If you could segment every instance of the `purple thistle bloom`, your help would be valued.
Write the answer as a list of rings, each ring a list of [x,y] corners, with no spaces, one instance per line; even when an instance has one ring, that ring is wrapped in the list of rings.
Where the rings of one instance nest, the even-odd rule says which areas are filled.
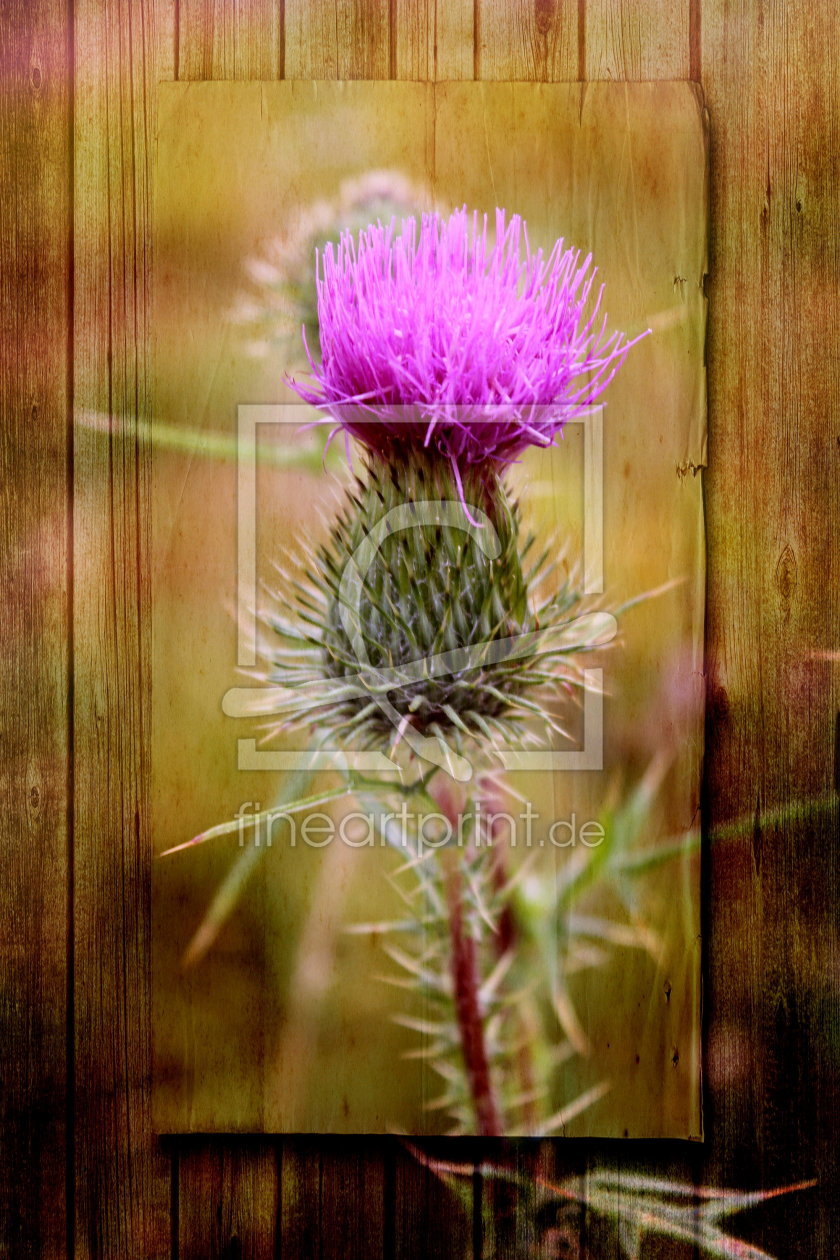
[[[358,234],[343,233],[337,250],[329,243],[317,263],[317,287],[322,361],[316,364],[306,347],[315,387],[290,383],[302,399],[327,412],[342,428],[385,457],[418,446],[434,445],[451,463],[460,482],[459,467],[489,461],[508,462],[529,445],[548,446],[565,423],[593,404],[608,386],[634,343],[618,332],[607,334],[605,316],[598,320],[602,289],[586,314],[595,273],[590,260],[557,241],[548,257],[529,248],[526,226],[519,216],[496,211],[496,241],[488,245],[487,222],[461,208],[447,218],[425,213],[418,234],[415,220],[374,224]]]

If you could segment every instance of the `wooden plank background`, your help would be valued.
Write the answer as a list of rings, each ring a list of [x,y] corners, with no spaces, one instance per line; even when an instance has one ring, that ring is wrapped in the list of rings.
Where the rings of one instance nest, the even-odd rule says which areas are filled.
[[[709,365],[708,573],[705,918],[706,1144],[700,1147],[544,1143],[470,1146],[469,1155],[555,1176],[617,1159],[652,1173],[753,1189],[816,1177],[819,1185],[743,1217],[742,1233],[780,1257],[840,1255],[836,1135],[840,1112],[840,969],[838,965],[838,761],[840,757],[840,353],[840,29],[832,0],[797,5],[761,0],[318,0],[5,0],[0,7],[0,417],[3,601],[0,898],[3,1051],[0,1252],[3,1256],[318,1257],[549,1255],[536,1218],[477,1174],[468,1185],[474,1208],[457,1226],[447,1194],[394,1140],[157,1140],[151,1132],[150,932],[148,799],[150,454],[135,434],[95,441],[73,418],[83,408],[142,420],[148,411],[150,208],[156,82],[161,79],[314,77],[535,79],[692,78],[703,84],[711,119],[712,169]],[[583,1221],[576,1255],[602,1255]]]

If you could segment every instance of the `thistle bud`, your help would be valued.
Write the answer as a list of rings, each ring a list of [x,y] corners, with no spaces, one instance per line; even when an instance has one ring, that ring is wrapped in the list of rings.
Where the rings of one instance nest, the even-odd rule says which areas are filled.
[[[521,539],[520,508],[499,478],[485,467],[473,466],[459,483],[448,461],[418,452],[398,467],[372,458],[333,522],[326,543],[309,555],[306,577],[296,584],[296,604],[292,618],[268,615],[264,621],[276,634],[265,641],[266,680],[284,689],[287,725],[309,725],[350,747],[389,751],[402,740],[420,754],[444,764],[433,748],[462,750],[479,744],[486,749],[519,738],[536,714],[544,717],[563,695],[562,681],[575,681],[575,672],[552,639],[559,627],[569,625],[580,599],[572,583],[540,603],[536,597],[544,568],[530,561],[532,538]]]

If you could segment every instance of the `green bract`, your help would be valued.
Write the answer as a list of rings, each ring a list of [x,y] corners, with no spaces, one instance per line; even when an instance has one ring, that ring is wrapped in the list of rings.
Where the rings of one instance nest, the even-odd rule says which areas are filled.
[[[398,468],[373,459],[348,496],[323,546],[309,555],[305,577],[292,585],[297,596],[291,617],[270,613],[263,619],[273,633],[263,644],[266,680],[283,688],[284,726],[312,725],[321,736],[338,736],[351,747],[387,749],[403,740],[420,752],[418,741],[445,743],[459,749],[473,741],[488,747],[515,738],[534,741],[533,718],[553,726],[552,710],[567,698],[568,684],[582,681],[571,659],[580,644],[562,646],[556,636],[580,614],[580,596],[568,580],[553,596],[537,597],[548,571],[542,560],[531,560],[532,537],[520,544],[520,511],[500,478],[473,468],[463,483],[464,503],[448,462],[422,453]]]

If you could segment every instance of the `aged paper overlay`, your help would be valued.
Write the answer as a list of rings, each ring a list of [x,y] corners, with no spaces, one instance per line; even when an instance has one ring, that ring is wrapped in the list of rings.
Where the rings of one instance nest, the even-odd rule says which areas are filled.
[[[618,816],[641,868],[651,853],[685,842],[685,852],[627,878],[624,900],[613,891],[577,909],[614,925],[613,940],[591,940],[590,956],[562,975],[563,927],[546,924],[547,948],[557,951],[557,1001],[566,1006],[556,1105],[594,1089],[601,1094],[562,1128],[570,1136],[701,1138],[700,1058],[699,811],[702,747],[704,544],[701,470],[706,461],[705,330],[707,144],[702,103],[690,84],[322,83],[163,83],[160,98],[154,245],[156,380],[154,519],[153,836],[157,854],[232,816],[246,803],[269,808],[282,785],[282,772],[239,768],[241,740],[260,735],[252,724],[223,714],[223,696],[237,684],[237,421],[241,405],[293,402],[283,372],[300,368],[300,356],[277,348],[265,359],[249,357],[244,330],[231,316],[247,287],[244,264],[316,203],[335,198],[343,181],[384,169],[428,188],[438,206],[519,212],[527,221],[532,245],[551,246],[557,236],[595,256],[612,327],[653,334],[634,349],[606,397],[603,415],[603,576],[612,604],[672,582],[669,591],[629,611],[605,671],[604,770],[514,775],[512,780],[544,821]],[[418,1035],[394,1023],[401,993],[377,979],[392,970],[379,939],[346,930],[356,923],[395,917],[385,872],[395,855],[380,848],[275,846],[246,858],[235,833],[155,862],[153,896],[155,1107],[159,1131],[444,1132],[446,1117],[424,1105],[441,1090],[421,1058],[406,1058]],[[282,454],[313,436],[265,427],[256,464],[256,570],[261,580],[293,549],[295,534],[317,535],[336,473]],[[579,553],[591,478],[583,426],[571,426],[553,450],[534,452],[513,471],[536,529],[555,532]],[[536,882],[567,878],[576,849],[544,846],[534,859]]]

